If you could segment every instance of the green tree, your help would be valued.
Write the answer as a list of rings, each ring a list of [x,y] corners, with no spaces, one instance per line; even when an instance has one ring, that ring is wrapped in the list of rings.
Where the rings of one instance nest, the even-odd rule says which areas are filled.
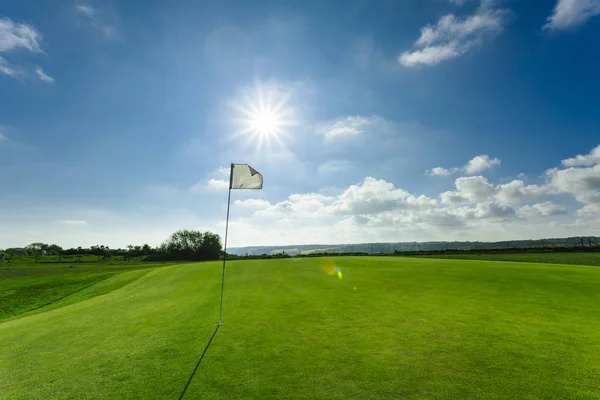
[[[32,253],[37,253],[44,250],[47,246],[46,244],[39,242],[35,242],[37,243],[32,243],[25,247],[25,250]]]
[[[98,246],[91,246],[90,249],[90,254],[92,254],[98,257],[102,257],[106,256],[110,253],[109,250],[110,250],[108,246],[100,245],[96,245]]]
[[[203,240],[202,251],[207,260],[218,260],[222,253],[222,245],[220,235],[206,231],[203,235]]]
[[[60,246],[55,244],[51,244],[47,246],[46,251],[50,254],[60,254],[63,252],[63,248]]]
[[[220,236],[210,232],[201,233],[203,232],[192,230],[181,230],[172,234],[170,238],[161,246],[161,250],[166,254],[167,258],[174,260],[214,260],[218,259],[221,253],[221,241]]]
[[[151,254],[152,252],[152,248],[148,244],[144,244],[142,247],[141,251],[142,255],[147,256]]]
[[[29,252],[35,254],[39,254],[43,252],[50,254],[59,254],[64,251],[61,246],[54,244],[48,244],[39,242],[35,242],[28,245],[24,248]]]
[[[127,256],[130,257],[137,257],[150,255],[152,252],[152,248],[147,244],[142,245],[144,246],[134,245],[128,245],[127,248]]]

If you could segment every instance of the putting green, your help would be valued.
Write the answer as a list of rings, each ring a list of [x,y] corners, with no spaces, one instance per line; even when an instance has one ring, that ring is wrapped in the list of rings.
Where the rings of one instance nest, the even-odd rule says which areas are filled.
[[[600,398],[600,268],[501,262],[370,257],[342,257],[336,258],[238,261],[228,264],[225,298],[224,321],[184,398],[227,399],[231,398],[356,399],[407,398]],[[72,398],[177,399],[219,319],[220,263],[198,263],[159,268],[110,293],[59,308],[0,324],[0,398],[63,399]],[[343,280],[334,270],[339,267]]]

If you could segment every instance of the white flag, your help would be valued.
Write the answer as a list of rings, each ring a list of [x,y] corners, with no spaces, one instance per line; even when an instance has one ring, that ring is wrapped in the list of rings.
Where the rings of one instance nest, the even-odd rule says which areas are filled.
[[[230,181],[230,189],[262,189],[263,183],[263,178],[261,174],[247,164],[231,164]]]

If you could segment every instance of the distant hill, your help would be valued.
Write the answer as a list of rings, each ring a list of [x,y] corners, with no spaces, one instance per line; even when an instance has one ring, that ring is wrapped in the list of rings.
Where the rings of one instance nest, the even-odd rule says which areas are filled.
[[[534,240],[517,240],[493,242],[467,241],[459,241],[447,242],[443,241],[421,242],[400,242],[345,244],[317,245],[258,246],[231,248],[227,249],[228,253],[242,256],[246,255],[279,254],[284,252],[289,255],[308,254],[315,252],[342,253],[364,252],[373,254],[390,253],[397,251],[421,251],[454,250],[492,249],[515,248],[556,247],[600,246],[600,237],[570,237],[568,238],[553,238]]]

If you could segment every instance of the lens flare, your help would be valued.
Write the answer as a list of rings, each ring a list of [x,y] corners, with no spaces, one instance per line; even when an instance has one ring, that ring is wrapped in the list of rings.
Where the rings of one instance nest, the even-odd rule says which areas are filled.
[[[327,275],[332,276],[336,274],[336,267],[334,263],[330,262],[323,262],[319,264],[320,267]]]
[[[320,262],[319,265],[320,267],[327,275],[332,276],[336,276],[340,279],[344,278],[343,277],[342,273],[340,268],[335,265],[336,264],[331,261],[327,261],[323,262]]]

